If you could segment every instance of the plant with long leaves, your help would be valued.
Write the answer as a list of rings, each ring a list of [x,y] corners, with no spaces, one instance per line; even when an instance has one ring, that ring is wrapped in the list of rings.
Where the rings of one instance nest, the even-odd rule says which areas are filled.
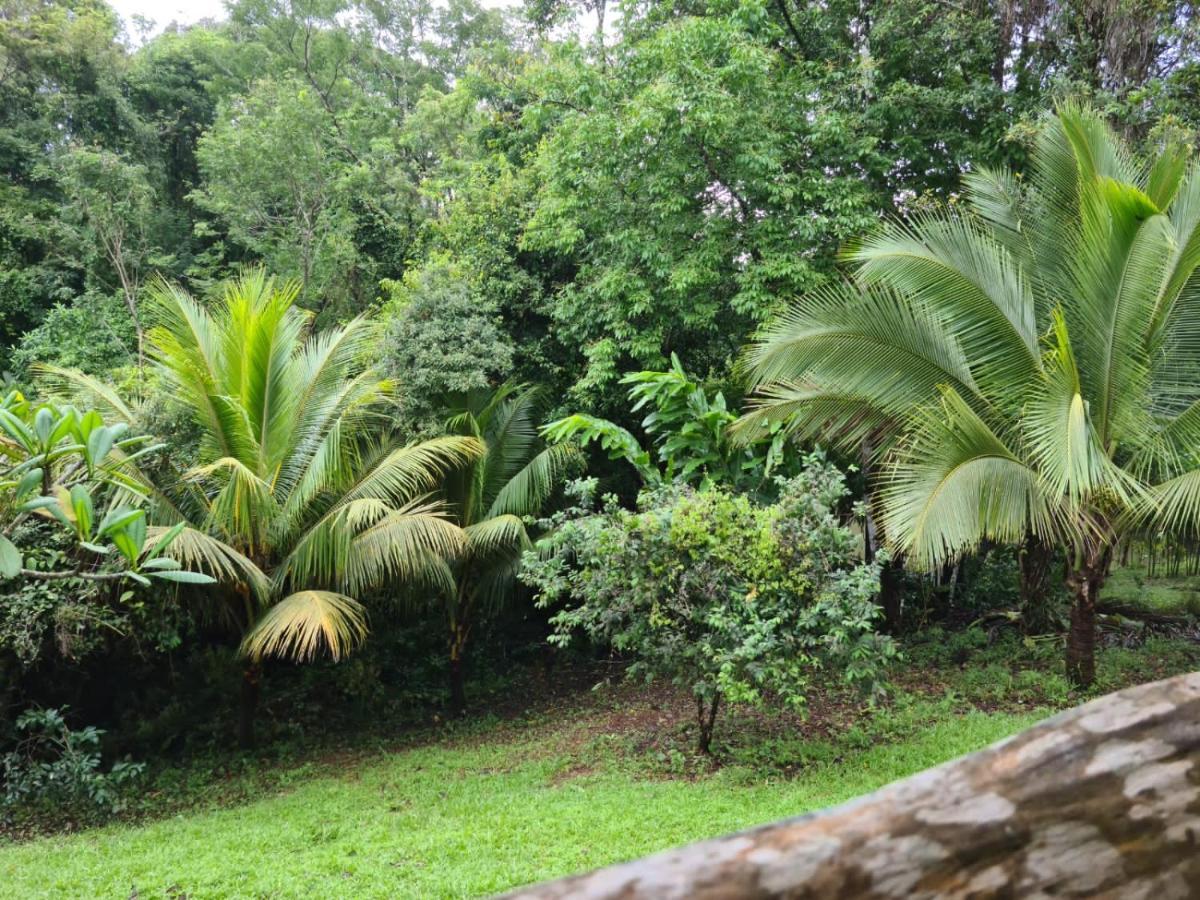
[[[367,617],[361,594],[391,581],[432,582],[445,559],[458,556],[467,544],[466,535],[429,496],[449,471],[475,460],[484,449],[473,436],[452,436],[406,445],[388,436],[387,404],[392,386],[366,363],[376,339],[375,325],[361,316],[339,327],[312,333],[310,315],[295,306],[299,288],[253,271],[227,284],[216,308],[209,309],[176,286],[161,281],[150,289],[147,301],[149,355],[174,396],[183,403],[200,428],[199,463],[173,483],[151,486],[151,516],[162,526],[187,523],[175,542],[180,558],[232,586],[222,594],[224,616],[242,634],[241,647],[246,658],[240,738],[250,744],[262,659],[273,656],[306,662],[322,651],[337,661],[357,647],[367,635]],[[76,375],[72,380],[97,397],[105,388]]]
[[[182,583],[212,583],[209,575],[187,571],[165,553],[182,529],[168,529],[149,540],[145,509],[119,502],[121,498],[140,495],[136,477],[131,474],[138,459],[161,448],[144,435],[132,435],[126,422],[107,426],[97,410],[81,411],[73,406],[31,402],[15,390],[0,401],[0,518],[10,533],[33,513],[61,526],[73,539],[75,564],[71,569],[27,568],[23,552],[7,534],[0,534],[0,578],[22,577],[43,580],[78,579],[95,582],[128,580],[149,587],[151,578]]]
[[[709,393],[687,375],[677,355],[672,353],[669,371],[636,371],[623,376],[620,383],[627,386],[632,413],[645,412],[641,425],[653,447],[645,448],[629,430],[607,419],[585,414],[574,414],[544,425],[542,435],[554,444],[573,441],[582,446],[597,442],[612,460],[623,459],[635,468],[644,485],[651,487],[675,481],[700,486],[720,484],[751,492],[771,484],[771,477],[784,460],[787,448],[785,431],[779,425],[765,424],[755,441],[732,442],[727,431],[738,417],[729,408],[722,392]]]
[[[438,592],[443,600],[448,623],[451,705],[460,712],[466,704],[464,667],[470,634],[480,615],[499,607],[512,593],[524,552],[532,546],[525,521],[540,510],[581,454],[570,444],[543,446],[536,427],[537,389],[510,383],[491,391],[473,391],[465,395],[447,422],[447,430],[481,444],[484,452],[467,465],[447,476],[443,498],[466,538],[461,552],[454,559],[434,561],[440,567]]]
[[[981,168],[965,176],[963,200],[945,211],[887,225],[848,250],[852,277],[803,299],[767,327],[743,360],[760,403],[740,424],[744,429],[783,420],[794,433],[856,446],[869,439],[879,475],[883,527],[890,544],[914,565],[934,566],[976,547],[984,539],[1017,542],[1031,536],[1066,551],[1073,602],[1067,648],[1067,672],[1077,684],[1093,681],[1096,601],[1120,538],[1139,527],[1193,532],[1200,524],[1200,203],[1200,170],[1181,145],[1166,145],[1151,159],[1140,159],[1118,139],[1098,113],[1069,104],[1045,120],[1027,177]]]

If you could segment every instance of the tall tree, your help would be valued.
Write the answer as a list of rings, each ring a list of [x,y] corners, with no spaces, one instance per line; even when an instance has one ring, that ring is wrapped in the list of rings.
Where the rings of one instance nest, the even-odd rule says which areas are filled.
[[[219,597],[225,618],[238,628],[245,660],[239,736],[243,745],[252,742],[262,658],[274,656],[304,661],[323,651],[338,659],[359,645],[368,632],[362,592],[395,580],[427,582],[442,558],[458,556],[468,539],[441,506],[426,499],[448,472],[479,457],[484,448],[474,436],[446,437],[415,444],[400,444],[386,430],[389,385],[366,362],[376,337],[371,322],[359,317],[340,327],[313,333],[311,316],[296,307],[298,285],[277,283],[258,270],[228,284],[219,304],[211,311],[177,287],[160,282],[150,289],[155,324],[148,334],[151,359],[200,430],[199,464],[173,481],[158,480],[153,486],[151,515],[160,525],[187,523],[171,550],[184,564],[215,576],[228,587]],[[137,412],[101,384],[77,376],[75,380],[130,420]]]
[[[884,529],[891,546],[917,565],[937,566],[988,539],[1020,543],[1029,533],[1066,550],[1068,586],[1074,596],[1066,666],[1072,681],[1087,685],[1094,677],[1095,606],[1118,540],[1139,524],[1191,531],[1200,526],[1200,370],[1194,355],[1200,343],[1200,169],[1177,144],[1165,147],[1149,160],[1137,159],[1096,112],[1068,106],[1044,125],[1027,180],[1003,170],[982,169],[965,178],[966,203],[907,223],[891,223],[852,248],[853,280],[805,298],[774,323],[748,352],[746,365],[763,401],[746,423],[784,418],[797,430],[855,445],[869,434],[889,435],[877,450]]]
[[[115,277],[118,289],[135,328],[139,367],[144,363],[144,329],[139,307],[139,292],[155,247],[153,226],[156,218],[155,197],[145,168],[127,161],[112,152],[75,147],[63,159],[63,187],[68,204],[67,213],[77,219],[82,246],[103,259],[105,266]]]
[[[447,479],[443,497],[466,538],[462,551],[443,568],[440,589],[449,628],[449,652],[451,707],[459,713],[465,708],[465,666],[469,639],[480,617],[505,602],[513,589],[523,552],[532,546],[525,524],[526,517],[537,515],[577,455],[575,449],[564,444],[541,448],[535,420],[537,391],[527,386],[508,384],[493,391],[473,391],[464,396],[462,408],[447,422],[451,431],[480,442],[485,452]]]

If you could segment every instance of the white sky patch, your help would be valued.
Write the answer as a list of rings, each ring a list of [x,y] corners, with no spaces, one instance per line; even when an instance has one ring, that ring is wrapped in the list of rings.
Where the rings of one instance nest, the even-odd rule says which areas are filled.
[[[156,22],[152,33],[158,33],[171,24],[190,25],[205,19],[220,20],[226,18],[226,11],[223,0],[110,0],[112,5],[122,17],[131,33],[135,31],[133,21],[135,16],[143,16]]]
[[[137,40],[138,30],[134,23],[135,16],[142,16],[154,22],[154,26],[145,37],[152,37],[173,23],[186,26],[205,20],[223,20],[228,18],[224,0],[108,0],[123,18],[130,36]],[[506,8],[515,6],[520,0],[483,0],[482,5],[486,8]]]

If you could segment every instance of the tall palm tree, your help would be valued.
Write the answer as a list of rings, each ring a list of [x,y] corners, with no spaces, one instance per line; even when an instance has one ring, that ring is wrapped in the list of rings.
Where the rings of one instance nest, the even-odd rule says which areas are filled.
[[[1066,666],[1075,683],[1090,683],[1094,674],[1095,605],[1118,539],[1136,526],[1193,531],[1200,521],[1200,172],[1180,146],[1165,146],[1152,160],[1139,160],[1093,111],[1067,105],[1044,123],[1028,178],[984,168],[965,176],[963,200],[941,212],[887,225],[848,251],[851,279],[803,299],[767,328],[743,360],[760,402],[740,426],[749,429],[762,420],[787,420],[797,433],[854,446],[872,435],[885,537],[913,563],[934,566],[977,546],[983,538],[1017,542],[1031,536],[1066,550],[1073,603]]]
[[[524,385],[506,384],[491,392],[471,392],[448,421],[448,431],[479,442],[484,449],[472,462],[447,476],[443,500],[466,537],[462,552],[442,569],[439,592],[444,604],[449,632],[449,670],[452,709],[461,713],[466,704],[464,667],[470,634],[480,614],[501,604],[511,593],[524,551],[532,547],[524,519],[537,514],[579,453],[569,445],[541,446],[536,423],[537,390]]]
[[[172,546],[172,553],[187,566],[209,572],[225,583],[223,615],[242,634],[241,647],[246,659],[238,737],[251,743],[261,661],[270,655],[304,662],[323,650],[336,660],[355,648],[367,634],[366,611],[358,598],[365,590],[396,581],[425,581],[439,558],[458,556],[468,544],[467,537],[430,496],[450,471],[477,458],[484,448],[474,436],[451,436],[403,446],[388,436],[387,400],[391,389],[365,362],[375,338],[372,324],[363,318],[320,332],[311,332],[311,315],[295,307],[298,285],[278,283],[256,270],[228,284],[219,304],[210,311],[177,286],[159,282],[148,295],[149,354],[175,398],[182,402],[200,429],[199,464],[169,483],[151,484],[152,516],[161,527],[181,521],[189,525]],[[137,412],[103,386],[75,377],[75,382],[108,396],[109,404],[133,418]]]

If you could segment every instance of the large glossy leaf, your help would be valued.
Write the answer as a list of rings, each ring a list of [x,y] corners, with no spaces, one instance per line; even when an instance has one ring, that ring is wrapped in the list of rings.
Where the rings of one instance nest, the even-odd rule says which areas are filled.
[[[19,549],[6,537],[0,535],[0,578],[6,579],[15,577],[20,574],[23,564],[23,558]]]

